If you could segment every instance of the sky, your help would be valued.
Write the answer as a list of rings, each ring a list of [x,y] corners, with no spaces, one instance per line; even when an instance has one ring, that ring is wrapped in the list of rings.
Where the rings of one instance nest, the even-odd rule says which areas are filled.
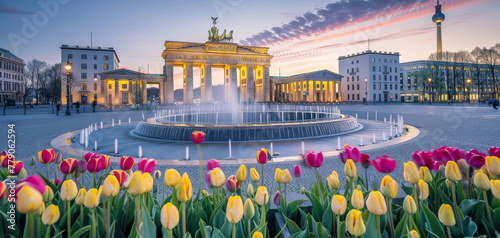
[[[338,57],[367,50],[370,38],[370,49],[377,51],[400,52],[401,62],[424,60],[436,50],[436,26],[431,20],[436,0],[274,0],[270,1],[258,0],[110,0],[105,1],[93,0],[80,1],[76,0],[0,0],[0,47],[9,50],[26,61],[36,58],[52,64],[61,61],[60,45],[91,45],[91,33],[93,46],[114,47],[120,60],[120,67],[137,70],[140,66],[152,73],[161,73],[164,62],[161,56],[166,41],[206,42],[212,22],[210,16],[219,17],[217,24],[219,29],[234,30],[234,42],[239,44],[269,47],[270,54],[274,56],[271,62],[271,76],[284,76],[324,69],[338,72]],[[443,12],[446,16],[442,29],[443,35],[443,51],[471,50],[476,47],[490,47],[500,42],[500,0],[441,0]],[[175,68],[174,88],[182,87],[181,68]],[[214,70],[214,84],[223,83],[221,72]],[[194,76],[199,78],[199,72],[195,69]],[[195,80],[194,87],[199,86],[199,81]]]

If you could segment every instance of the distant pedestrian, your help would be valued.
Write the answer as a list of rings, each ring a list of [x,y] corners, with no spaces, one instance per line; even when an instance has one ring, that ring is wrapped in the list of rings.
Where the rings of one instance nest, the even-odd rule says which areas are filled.
[[[97,106],[97,102],[95,99],[92,104],[93,110],[93,112],[95,112],[96,104]]]
[[[493,100],[492,101],[492,105],[495,110],[497,110],[499,105],[499,101],[495,99]]]
[[[78,101],[74,104],[76,104],[76,108],[78,115],[79,113],[80,102]]]

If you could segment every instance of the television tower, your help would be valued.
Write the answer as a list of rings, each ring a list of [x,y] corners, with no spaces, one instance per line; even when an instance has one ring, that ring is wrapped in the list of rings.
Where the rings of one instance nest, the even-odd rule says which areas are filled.
[[[432,20],[435,24],[436,22],[437,30],[437,52],[438,60],[441,60],[442,50],[442,44],[441,27],[441,23],[445,20],[445,16],[442,12],[441,5],[440,6],[439,0],[437,0],[437,4],[435,7],[435,13],[432,18]]]

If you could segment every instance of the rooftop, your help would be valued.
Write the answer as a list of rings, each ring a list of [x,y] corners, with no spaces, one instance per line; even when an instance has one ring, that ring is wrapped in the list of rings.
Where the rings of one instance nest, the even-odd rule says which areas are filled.
[[[402,56],[398,53],[400,52],[391,52],[383,51],[385,52],[380,51],[376,51],[366,50],[368,51],[363,51],[363,52],[350,55],[345,56],[341,56],[338,58],[339,60],[348,58],[355,57],[363,55],[372,54],[385,55],[398,56]]]
[[[113,47],[99,47],[101,46],[95,47],[79,45],[68,45],[64,44],[62,45],[61,45],[60,49],[67,49],[80,50],[84,50],[103,51],[109,51],[113,52],[119,63],[120,61],[116,52]]]
[[[24,63],[23,60],[12,53],[8,50],[1,48],[0,49],[0,57],[19,62],[20,63]]]

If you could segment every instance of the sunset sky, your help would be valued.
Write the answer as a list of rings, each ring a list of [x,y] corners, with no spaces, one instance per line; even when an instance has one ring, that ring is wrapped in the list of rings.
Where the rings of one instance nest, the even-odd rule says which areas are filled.
[[[217,27],[221,29],[234,30],[235,43],[270,47],[270,53],[275,56],[271,62],[271,75],[289,75],[323,69],[328,69],[338,73],[338,57],[367,50],[369,38],[372,50],[402,53],[401,62],[425,59],[436,50],[436,28],[431,19],[436,1],[426,0],[352,0],[348,1],[298,0],[247,1],[243,0],[170,0],[124,1],[28,0],[19,1],[9,0],[0,0],[0,47],[9,50],[26,61],[36,58],[52,64],[60,61],[60,44],[90,45],[90,32],[93,32],[93,46],[114,47],[121,61],[120,66],[135,70],[140,66],[152,73],[161,73],[164,63],[161,57],[164,40],[196,42],[205,42],[212,23],[210,16],[219,16]],[[488,47],[500,42],[500,0],[440,0],[446,19],[443,24],[443,51],[470,50],[477,46]],[[182,87],[181,70],[176,68],[175,88]],[[214,84],[223,83],[218,71],[214,69]],[[47,8],[39,2],[58,3]],[[45,9],[49,9],[48,14],[40,15]],[[195,87],[199,86],[199,80],[195,80]],[[195,77],[200,74],[195,71]]]

